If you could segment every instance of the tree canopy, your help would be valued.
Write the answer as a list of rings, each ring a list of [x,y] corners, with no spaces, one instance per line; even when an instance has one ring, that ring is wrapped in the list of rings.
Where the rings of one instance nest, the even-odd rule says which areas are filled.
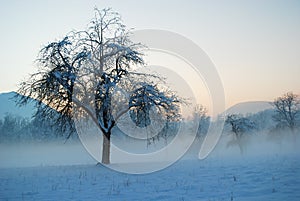
[[[272,103],[272,104],[275,108],[276,114],[272,116],[277,123],[277,128],[283,128],[287,127],[292,131],[294,131],[299,125],[300,127],[300,101],[299,96],[291,92],[289,92],[275,99]]]
[[[180,102],[175,93],[169,90],[164,90],[157,85],[163,80],[160,77],[149,74],[139,73],[136,69],[145,65],[142,50],[144,47],[142,44],[131,41],[130,36],[131,33],[122,22],[119,14],[109,9],[105,9],[101,10],[95,9],[95,16],[90,22],[85,30],[79,31],[72,31],[60,40],[50,43],[41,49],[37,61],[39,68],[37,72],[31,75],[30,79],[22,83],[19,89],[19,93],[26,96],[22,96],[20,103],[26,103],[31,100],[29,97],[39,100],[38,106],[45,116],[56,118],[57,122],[64,128],[68,125],[74,128],[72,121],[75,114],[78,115],[84,113],[90,117],[102,131],[104,140],[103,145],[102,161],[109,164],[109,151],[111,131],[120,117],[127,112],[129,112],[133,121],[139,126],[146,126],[150,124],[149,113],[151,107],[155,107],[158,114],[168,118],[177,117],[178,110]],[[59,112],[60,116],[55,116],[52,109]],[[81,111],[83,113],[74,113],[74,108]]]

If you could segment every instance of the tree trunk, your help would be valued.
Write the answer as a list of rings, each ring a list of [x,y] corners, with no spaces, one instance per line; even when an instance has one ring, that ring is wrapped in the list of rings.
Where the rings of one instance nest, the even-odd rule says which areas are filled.
[[[102,156],[102,163],[105,164],[110,164],[110,139],[111,133],[109,132],[105,134],[103,134],[103,141]]]

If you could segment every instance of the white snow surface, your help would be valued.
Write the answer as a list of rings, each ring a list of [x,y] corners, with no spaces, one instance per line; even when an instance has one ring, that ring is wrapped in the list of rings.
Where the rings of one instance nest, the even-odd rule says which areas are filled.
[[[144,175],[132,175],[116,172],[102,166],[90,165],[50,166],[45,166],[26,168],[5,168],[0,170],[0,196],[1,200],[120,200],[124,201],[143,200],[229,200],[300,200],[299,186],[300,184],[299,157],[278,157],[274,156],[269,158],[258,158],[254,160],[234,160],[230,161],[218,160],[183,160],[168,168],[158,172]]]
[[[191,200],[204,200],[208,201],[217,200],[241,201],[272,200],[282,200],[296,201],[300,200],[300,164],[299,139],[296,143],[290,141],[278,143],[274,142],[263,142],[251,144],[244,155],[240,155],[238,147],[226,147],[226,137],[223,137],[209,157],[203,160],[197,159],[198,147],[194,146],[184,158],[167,168],[153,173],[139,175],[120,173],[101,165],[96,165],[96,161],[85,151],[82,145],[69,142],[65,143],[13,145],[8,146],[0,145],[0,200],[105,200],[130,201],[151,200],[155,201],[172,200],[184,201]],[[129,162],[128,166],[142,167],[156,164],[152,163]],[[109,166],[116,166],[119,162],[115,162]]]

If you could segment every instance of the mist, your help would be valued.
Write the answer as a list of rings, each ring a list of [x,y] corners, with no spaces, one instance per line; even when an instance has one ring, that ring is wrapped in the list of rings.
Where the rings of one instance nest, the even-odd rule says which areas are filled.
[[[21,167],[50,166],[79,165],[96,165],[101,158],[101,152],[102,144],[101,135],[98,134],[97,140],[94,135],[93,138],[83,139],[83,143],[79,140],[64,141],[60,140],[48,142],[37,142],[9,143],[0,145],[0,168]],[[277,133],[276,138],[268,133],[253,133],[242,142],[245,151],[242,154],[237,144],[228,145],[232,138],[231,134],[223,134],[219,140],[216,146],[206,159],[200,160],[204,163],[207,161],[218,161],[227,162],[237,161],[241,162],[251,160],[258,158],[282,157],[295,156],[300,157],[300,140],[298,136],[284,133]],[[175,140],[165,141],[164,138],[149,144],[144,140],[138,140],[115,137],[112,138],[113,147],[111,153],[111,160],[112,164],[146,163],[146,165],[150,163],[164,162],[178,159],[173,155],[180,154],[180,160],[198,160],[198,154],[204,139],[195,138],[190,134],[181,135],[176,145],[179,148],[175,150],[171,148],[156,158],[147,157],[147,154],[158,152],[169,146]],[[124,151],[130,155],[144,154],[143,157],[136,158],[134,157],[126,157],[127,155],[121,154],[118,149]],[[187,149],[190,141],[194,143]],[[186,152],[183,156],[179,152]]]
[[[253,133],[249,136],[242,142],[242,146],[245,148],[243,153],[241,153],[237,144],[229,145],[228,144],[233,137],[230,135],[223,135],[217,145],[213,152],[212,152],[210,157],[225,158],[249,158],[262,157],[281,156],[294,155],[296,154],[300,156],[300,140],[298,136],[293,136],[285,132],[277,133],[276,137],[271,135],[270,133],[266,133],[256,132],[258,133]]]
[[[0,144],[0,168],[21,167],[49,166],[75,165],[82,164],[96,164],[95,160],[93,159],[79,142],[68,142],[64,143],[64,141],[54,141],[50,142],[44,142],[40,143],[36,142],[31,142],[12,144]]]

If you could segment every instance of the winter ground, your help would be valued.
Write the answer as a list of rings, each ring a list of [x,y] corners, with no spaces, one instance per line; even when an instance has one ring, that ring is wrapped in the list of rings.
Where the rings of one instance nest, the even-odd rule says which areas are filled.
[[[275,151],[274,147],[258,146],[250,148],[244,156],[240,155],[235,147],[231,147],[225,150],[219,142],[219,147],[207,159],[199,160],[191,156],[186,157],[167,168],[160,171],[148,174],[135,175],[116,172],[101,165],[96,166],[94,161],[79,144],[42,146],[27,146],[18,148],[13,146],[1,146],[0,190],[0,200],[125,200],[176,200],[180,201],[187,200],[230,200],[296,200],[300,200],[300,159],[299,148],[294,149],[283,144]],[[152,165],[147,163],[139,164],[132,163],[128,166],[143,165]],[[252,154],[255,149],[257,154]]]

